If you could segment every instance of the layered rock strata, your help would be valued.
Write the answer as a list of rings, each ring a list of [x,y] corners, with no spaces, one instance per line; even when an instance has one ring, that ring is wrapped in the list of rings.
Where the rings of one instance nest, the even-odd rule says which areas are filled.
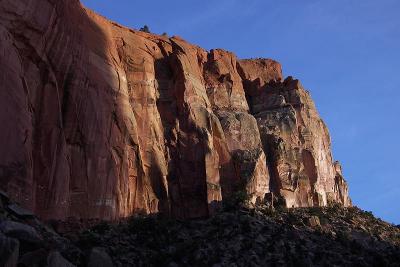
[[[290,78],[283,79],[280,63],[268,59],[240,60],[232,53],[217,49],[208,52],[177,37],[170,38],[128,29],[104,18],[85,8],[76,0],[26,0],[22,1],[2,0],[0,4],[0,120],[2,128],[0,132],[0,187],[14,199],[43,218],[64,219],[68,217],[95,218],[114,220],[137,213],[164,213],[180,218],[208,217],[217,210],[223,200],[239,190],[248,192],[252,202],[263,201],[266,195],[280,196],[288,207],[323,206],[335,201],[345,206],[351,205],[346,184],[342,175],[340,165],[332,160],[328,130],[320,118],[308,93],[297,80]]]

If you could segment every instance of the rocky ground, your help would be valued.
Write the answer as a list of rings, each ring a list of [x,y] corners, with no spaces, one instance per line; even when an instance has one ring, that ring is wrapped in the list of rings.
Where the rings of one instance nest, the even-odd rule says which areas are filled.
[[[371,213],[364,212],[357,208],[328,207],[330,208],[311,208],[273,211],[267,208],[245,209],[223,212],[210,219],[179,222],[149,218],[137,218],[119,225],[100,225],[80,235],[77,244],[84,249],[99,245],[105,247],[117,266],[137,265],[142,266],[400,266],[400,233],[399,229],[374,217]]]
[[[196,220],[176,221],[155,216],[145,217],[136,217],[117,224],[101,222],[91,222],[71,221],[67,223],[53,222],[44,225],[32,215],[9,201],[6,195],[2,193],[0,225],[0,266],[35,266],[199,266],[400,266],[400,228],[376,218],[370,213],[356,208],[344,208],[337,206],[321,208],[273,209],[267,207],[245,208],[227,207],[212,218]]]

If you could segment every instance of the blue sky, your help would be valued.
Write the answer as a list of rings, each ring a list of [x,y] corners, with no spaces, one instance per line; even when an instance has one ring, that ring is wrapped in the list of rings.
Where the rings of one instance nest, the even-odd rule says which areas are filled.
[[[400,165],[400,72],[400,1],[396,0],[239,0],[199,1],[192,0],[148,1],[121,0],[115,1],[81,0],[84,4],[101,14],[128,27],[139,28],[147,24],[152,32],[159,33],[167,32],[170,36],[177,35],[206,49],[221,48],[235,52],[241,58],[265,57],[275,59],[282,63],[285,76],[291,75],[301,80],[303,85],[310,90],[322,117],[329,127],[332,139],[334,158],[341,161],[350,189],[350,193],[354,203],[363,209],[371,211],[377,216],[390,222],[400,224],[400,173],[397,169]]]

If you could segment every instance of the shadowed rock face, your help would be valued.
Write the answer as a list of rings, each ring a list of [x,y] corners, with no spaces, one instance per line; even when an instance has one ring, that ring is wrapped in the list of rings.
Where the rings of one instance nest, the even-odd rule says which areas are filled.
[[[2,0],[0,4],[0,134],[0,187],[14,199],[43,218],[64,219],[68,217],[116,219],[136,213],[165,213],[180,218],[208,217],[217,209],[221,201],[237,190],[247,190],[253,202],[262,201],[268,192],[283,197],[288,207],[326,205],[330,202],[338,202],[345,206],[351,205],[346,184],[342,175],[340,165],[332,160],[328,130],[320,118],[308,93],[296,79],[288,78],[282,82],[281,64],[269,59],[238,60],[234,54],[219,49],[208,52],[177,37],[169,38],[131,30],[109,21],[85,8],[76,0],[26,0],[22,1]]]

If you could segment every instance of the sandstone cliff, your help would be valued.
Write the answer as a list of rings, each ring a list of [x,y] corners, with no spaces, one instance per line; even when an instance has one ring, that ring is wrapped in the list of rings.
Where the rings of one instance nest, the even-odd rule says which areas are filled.
[[[188,43],[178,37],[169,38],[128,29],[110,21],[85,8],[76,0],[1,0],[0,5],[0,123],[0,188],[8,192],[11,197],[43,218],[64,219],[68,217],[116,219],[136,213],[164,213],[181,218],[203,217],[212,214],[223,200],[238,190],[247,190],[255,203],[273,195],[283,198],[287,207],[323,206],[335,201],[345,206],[351,205],[347,188],[338,163],[333,162],[328,131],[318,114],[308,92],[294,78],[283,79],[280,63],[268,59],[240,60],[233,54],[219,49],[208,51]]]

